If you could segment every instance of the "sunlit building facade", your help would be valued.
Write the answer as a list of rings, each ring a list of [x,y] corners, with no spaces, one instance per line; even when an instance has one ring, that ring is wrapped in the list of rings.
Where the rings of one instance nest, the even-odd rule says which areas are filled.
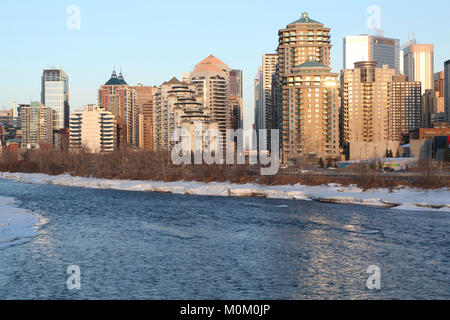
[[[139,126],[139,114],[136,102],[136,92],[135,88],[128,85],[121,72],[118,77],[114,70],[111,77],[104,85],[101,85],[98,91],[98,106],[106,111],[111,112],[116,118],[118,128],[117,129],[118,138],[117,141],[119,147],[129,146],[134,147],[139,147],[139,134],[138,130]]]
[[[331,73],[330,64],[331,39],[330,28],[326,28],[323,24],[310,18],[307,12],[303,12],[300,19],[289,24],[286,28],[279,30],[279,41],[277,50],[278,62],[275,71],[279,81],[272,81],[279,86],[272,90],[276,95],[273,108],[279,111],[280,120],[275,119],[271,122],[280,123],[282,131],[282,158],[284,162],[294,161],[304,154],[316,155],[318,157],[328,156],[334,154],[333,141],[332,136],[322,136],[324,131],[328,132],[329,122],[334,115],[331,111],[331,116],[327,114],[326,119],[320,118],[316,121],[315,115],[335,106],[337,96],[333,93],[338,88],[331,88],[323,84],[332,82],[337,79],[337,75]],[[314,119],[308,119],[308,112],[314,110]]]
[[[89,105],[84,107],[84,110],[73,113],[70,117],[70,142],[69,146],[72,151],[84,147],[90,152],[94,153],[111,152],[115,150],[117,141],[115,116],[110,112],[104,110],[95,105]]]
[[[400,40],[380,36],[366,35],[361,35],[357,36],[348,36],[344,38],[344,69],[353,69],[355,63],[361,61],[373,61],[377,62],[377,67],[381,68],[385,65],[388,65],[390,69],[395,69],[398,74],[400,71]]]
[[[55,115],[53,109],[45,106],[38,102],[31,102],[31,105],[21,105],[21,112],[22,138],[21,147],[24,149],[31,149],[40,148],[43,146],[53,146],[53,128]]]
[[[430,44],[412,44],[404,49],[404,71],[408,81],[418,81],[422,83],[422,94],[424,94],[426,90],[434,90],[434,46]]]
[[[386,149],[396,153],[398,148],[398,142],[389,139],[389,87],[397,70],[388,67],[378,68],[376,62],[372,61],[355,63],[355,69],[346,69],[341,72],[341,97],[342,101],[341,124],[341,142],[345,149],[348,160],[369,159],[383,157],[386,155]],[[399,115],[392,118],[401,118],[401,115]]]

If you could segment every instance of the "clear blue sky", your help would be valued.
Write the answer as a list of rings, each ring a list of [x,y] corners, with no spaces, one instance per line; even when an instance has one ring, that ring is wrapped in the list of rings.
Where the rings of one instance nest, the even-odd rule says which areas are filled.
[[[0,73],[0,107],[10,107],[13,100],[22,103],[40,99],[40,78],[43,67],[62,66],[69,76],[72,110],[89,103],[96,103],[96,91],[109,78],[113,66],[122,67],[125,78],[129,84],[143,83],[147,85],[158,85],[174,76],[180,77],[183,72],[191,71],[194,65],[210,54],[214,54],[230,66],[244,71],[245,107],[246,125],[252,124],[254,103],[253,80],[261,61],[261,54],[276,50],[278,30],[300,17],[303,11],[309,12],[311,18],[320,21],[332,29],[332,66],[336,73],[342,68],[342,40],[345,35],[369,33],[366,22],[369,16],[366,11],[369,6],[378,5],[381,10],[381,26],[386,36],[400,38],[402,43],[406,41],[410,32],[414,32],[419,43],[431,43],[435,45],[436,71],[441,71],[445,60],[450,59],[450,3],[445,0],[409,0],[369,1],[355,0],[337,1],[333,0],[311,1],[285,0],[272,1],[260,0],[174,0],[170,1],[58,0],[1,0],[0,5]],[[78,5],[81,10],[81,30],[69,30],[65,24],[69,15],[65,10],[71,5]]]

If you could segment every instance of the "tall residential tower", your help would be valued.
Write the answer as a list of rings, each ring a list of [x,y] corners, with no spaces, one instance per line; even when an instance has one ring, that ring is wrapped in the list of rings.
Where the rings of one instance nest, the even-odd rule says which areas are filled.
[[[282,138],[283,160],[285,162],[298,159],[301,155],[314,155],[318,157],[324,157],[331,156],[335,150],[334,146],[338,145],[333,136],[328,130],[333,128],[333,121],[336,115],[335,110],[336,105],[337,75],[331,73],[330,62],[331,41],[330,28],[326,28],[323,24],[310,18],[308,13],[304,12],[299,19],[289,24],[286,28],[279,30],[278,59],[278,65],[276,71],[281,89],[273,91],[277,93],[274,109],[282,111]]]

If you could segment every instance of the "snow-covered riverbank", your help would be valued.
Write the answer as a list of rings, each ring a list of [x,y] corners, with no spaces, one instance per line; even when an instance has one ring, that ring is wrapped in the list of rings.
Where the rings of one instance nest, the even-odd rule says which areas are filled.
[[[31,184],[49,184],[100,189],[109,189],[131,191],[163,192],[167,193],[233,197],[263,197],[277,199],[315,201],[384,207],[404,210],[437,211],[450,212],[450,189],[427,190],[408,188],[402,188],[391,191],[384,189],[380,189],[363,192],[359,187],[344,187],[332,184],[325,186],[306,186],[302,185],[286,186],[267,186],[252,184],[241,185],[228,183],[208,183],[179,181],[175,182],[137,181],[125,180],[115,180],[91,178],[73,177],[67,174],[56,176],[41,174],[11,173],[0,173],[0,178],[8,179]]]
[[[4,197],[0,197],[0,249],[4,247],[20,243],[26,239],[37,235],[39,225],[41,224],[39,217],[27,210],[18,207],[17,202],[14,198]]]

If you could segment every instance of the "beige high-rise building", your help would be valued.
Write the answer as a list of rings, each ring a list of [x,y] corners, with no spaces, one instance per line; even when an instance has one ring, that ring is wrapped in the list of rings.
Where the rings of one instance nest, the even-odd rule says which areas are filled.
[[[181,82],[174,77],[169,81],[163,83],[155,94],[154,105],[154,149],[171,149],[179,141],[175,141],[174,133],[179,129],[183,129],[188,132],[191,139],[191,150],[194,151],[194,144],[195,130],[201,128],[202,132],[196,133],[203,135],[206,130],[213,130],[218,129],[217,122],[213,120],[210,109],[203,105],[203,100],[202,96],[198,94],[196,84]]]
[[[159,88],[154,97],[153,141],[153,147],[155,150],[162,149],[170,149],[173,144],[171,140],[175,129],[174,114],[174,107],[172,104],[174,99],[169,99],[169,96],[172,96],[177,93],[175,88],[183,84],[177,78],[173,77],[170,81],[164,82]],[[190,91],[195,91],[195,87],[194,89]]]
[[[89,105],[84,107],[84,110],[73,113],[70,117],[70,149],[75,150],[85,146],[91,153],[112,152],[116,147],[116,122],[114,114],[104,110],[95,105]]]
[[[307,12],[303,12],[300,19],[291,23],[284,29],[279,30],[278,63],[275,70],[279,80],[275,82],[282,88],[274,88],[273,92],[278,92],[272,109],[277,110],[282,120],[272,119],[272,124],[277,123],[282,124],[282,137],[283,161],[294,160],[302,154],[315,154],[321,157],[333,154],[335,145],[323,147],[318,143],[319,139],[323,142],[324,138],[321,133],[328,129],[328,121],[334,116],[332,112],[326,117],[327,121],[321,118],[316,122],[316,112],[321,113],[330,108],[335,104],[334,90],[327,87],[324,83],[331,83],[336,80],[337,75],[331,73],[330,65],[331,37],[330,33],[331,29],[327,28],[321,23],[310,18]],[[314,119],[301,118],[308,115],[310,109],[312,113],[314,107]],[[331,136],[327,136],[325,141],[334,141]],[[306,128],[301,125],[306,120]],[[292,83],[284,82],[289,78]],[[313,137],[317,131],[318,135]],[[298,88],[289,88],[293,86]],[[304,80],[309,77],[308,81]]]
[[[421,83],[419,82],[406,81],[406,77],[403,75],[396,75],[388,85],[388,121],[389,135],[388,140],[402,142],[402,134],[408,134],[412,131],[421,128],[422,124],[422,104]]]
[[[261,73],[260,77],[261,85],[259,88],[260,92],[258,93],[260,98],[261,103],[260,108],[260,127],[255,128],[258,130],[261,129],[268,129],[267,146],[259,146],[264,150],[270,150],[271,142],[270,130],[272,127],[272,113],[273,109],[272,84],[272,77],[275,72],[278,61],[278,54],[263,54]]]
[[[44,145],[51,146],[53,145],[53,129],[55,115],[53,109],[49,107],[46,107],[42,104],[38,102],[31,102],[31,104],[21,106],[20,110],[22,137],[21,147],[24,149],[31,149],[40,148]]]
[[[283,162],[294,161],[303,156],[311,156],[317,158],[339,158],[340,154],[339,147],[339,115],[340,103],[337,73],[331,73],[331,68],[316,61],[309,61],[293,68],[291,73],[286,75],[286,84],[283,88],[283,104],[289,107],[284,116],[284,128],[290,128],[283,137]]]
[[[200,152],[206,150],[207,146],[211,146],[211,150],[215,150],[216,146],[214,144],[218,142],[214,137],[207,134],[218,130],[218,123],[212,119],[211,113],[209,108],[204,107],[201,98],[197,96],[193,90],[193,87],[188,85],[183,85],[175,88],[182,95],[178,94],[172,98],[176,98],[176,102],[174,100],[174,118],[175,130],[180,129],[184,138],[183,143],[183,150],[188,150],[191,152]]]
[[[230,97],[230,73],[231,69],[224,63],[220,60],[212,55],[211,55],[195,66],[194,70],[190,74],[190,83],[195,84],[197,93],[202,97],[204,106],[210,110],[212,119],[217,122],[219,130],[223,138],[219,146],[225,151],[226,143],[226,130],[232,128],[231,106]]]
[[[404,52],[404,71],[408,81],[420,81],[422,84],[422,94],[424,94],[426,90],[434,90],[434,46],[430,44],[412,44],[403,50]]]
[[[341,139],[343,145],[347,151],[347,155],[350,160],[361,159],[367,159],[384,157],[386,154],[386,150],[390,150],[394,155],[398,149],[398,142],[389,140],[389,85],[396,73],[396,69],[391,69],[386,66],[382,68],[377,68],[377,62],[357,62],[354,69],[347,69],[342,71],[341,76],[342,120]]]

